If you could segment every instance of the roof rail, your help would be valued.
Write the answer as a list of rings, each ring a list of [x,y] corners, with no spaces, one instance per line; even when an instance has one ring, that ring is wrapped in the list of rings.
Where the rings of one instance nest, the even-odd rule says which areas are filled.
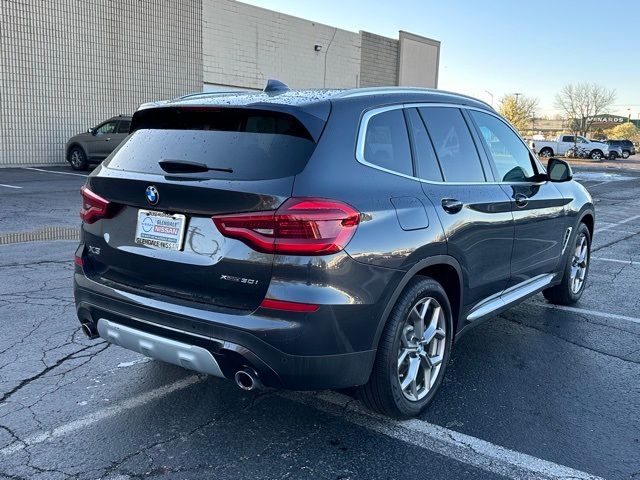
[[[264,93],[271,95],[275,95],[283,93],[289,91],[289,87],[281,81],[274,79],[268,79],[267,83],[264,88]]]
[[[244,93],[250,90],[226,90],[224,91],[210,91],[196,92],[188,94],[183,95],[176,98],[176,100],[181,100],[196,97],[206,96],[223,95]]]
[[[395,94],[399,93],[409,94],[413,93],[416,94],[435,94],[452,97],[469,99],[484,104],[493,109],[487,102],[467,95],[441,90],[431,88],[411,87],[368,87],[364,88],[356,88],[345,91],[336,95],[337,98],[350,98],[378,94]]]

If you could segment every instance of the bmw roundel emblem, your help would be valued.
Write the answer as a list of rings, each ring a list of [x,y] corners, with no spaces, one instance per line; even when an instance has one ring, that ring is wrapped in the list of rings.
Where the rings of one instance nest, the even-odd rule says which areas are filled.
[[[145,195],[147,200],[149,204],[154,205],[156,205],[159,201],[159,193],[156,187],[154,186],[148,186],[146,189]]]

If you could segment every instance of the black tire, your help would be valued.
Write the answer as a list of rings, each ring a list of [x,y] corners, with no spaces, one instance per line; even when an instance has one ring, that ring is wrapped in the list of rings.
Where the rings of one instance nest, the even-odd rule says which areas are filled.
[[[544,296],[550,303],[560,305],[571,305],[576,303],[583,294],[587,280],[590,261],[591,245],[591,236],[588,228],[584,223],[580,223],[567,248],[563,277],[561,283],[547,289],[542,292]],[[572,290],[572,269],[574,266],[574,253],[578,246],[580,239],[584,234],[586,241],[587,247],[585,271],[582,283],[578,291]]]
[[[88,163],[86,155],[83,149],[79,146],[75,146],[70,149],[68,156],[68,160],[74,170],[81,171],[88,169]]]
[[[553,152],[551,148],[545,147],[539,152],[539,156],[542,157],[549,158],[553,156]]]
[[[592,159],[600,161],[604,158],[603,152],[597,149],[595,149],[591,151],[589,157]]]
[[[399,297],[390,314],[380,339],[372,372],[367,384],[358,388],[358,396],[367,407],[382,414],[397,418],[407,418],[416,416],[427,407],[437,392],[445,374],[451,351],[453,334],[453,323],[450,303],[445,291],[439,283],[431,278],[422,276],[411,279]],[[398,362],[401,343],[401,335],[406,335],[406,322],[412,309],[427,297],[436,300],[444,314],[445,337],[439,341],[444,342],[444,350],[442,354],[442,362],[431,387],[426,389],[426,396],[418,400],[411,400],[405,397],[400,383]]]
[[[616,160],[618,158],[618,154],[615,152],[610,152],[609,157],[610,160]]]

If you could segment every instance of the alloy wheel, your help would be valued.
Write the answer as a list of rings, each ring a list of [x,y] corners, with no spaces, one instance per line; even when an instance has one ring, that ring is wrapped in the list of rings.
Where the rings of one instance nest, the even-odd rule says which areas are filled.
[[[403,394],[409,401],[419,401],[427,395],[437,379],[443,362],[447,338],[447,332],[445,312],[437,300],[431,297],[426,297],[419,300],[410,311],[402,326],[400,343],[398,351],[397,372],[398,379]]]
[[[580,292],[583,287],[585,278],[586,276],[589,257],[588,252],[588,242],[585,235],[581,233],[576,242],[576,247],[572,258],[570,278],[570,286],[572,293],[576,294]]]
[[[70,157],[70,161],[73,167],[78,168],[82,165],[83,160],[79,151],[77,149],[72,152]]]

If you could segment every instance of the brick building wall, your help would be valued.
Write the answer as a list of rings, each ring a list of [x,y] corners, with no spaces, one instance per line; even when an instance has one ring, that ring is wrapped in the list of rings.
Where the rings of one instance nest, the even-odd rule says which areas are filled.
[[[348,88],[362,86],[398,85],[407,71],[413,75],[407,84],[434,86],[431,71],[437,73],[438,58],[432,52],[431,40],[409,35],[420,44],[427,42],[429,51],[420,46],[411,50],[410,65],[402,62],[402,41],[364,32],[351,32],[232,0],[59,0],[48,2],[37,0],[0,0],[0,166],[65,164],[64,145],[70,137],[114,115],[133,113],[141,103],[175,97],[186,93],[222,88],[262,89],[268,78],[278,78],[293,88]]]
[[[292,16],[231,0],[203,0],[203,66],[205,83],[259,89],[264,87],[267,79],[276,78],[295,88],[354,87],[358,85],[360,70],[360,38],[358,34]],[[314,50],[315,44],[321,47],[319,51]]]
[[[36,0],[0,0],[0,166],[60,163],[64,161],[63,147],[68,138],[113,115],[134,112],[140,103],[201,90],[202,82],[201,0],[164,1],[132,0],[107,1],[103,0],[58,0],[51,2]]]
[[[399,48],[398,41],[393,39],[367,32],[361,31],[361,55],[360,78],[360,86],[365,87],[392,85],[398,85],[398,70]]]

